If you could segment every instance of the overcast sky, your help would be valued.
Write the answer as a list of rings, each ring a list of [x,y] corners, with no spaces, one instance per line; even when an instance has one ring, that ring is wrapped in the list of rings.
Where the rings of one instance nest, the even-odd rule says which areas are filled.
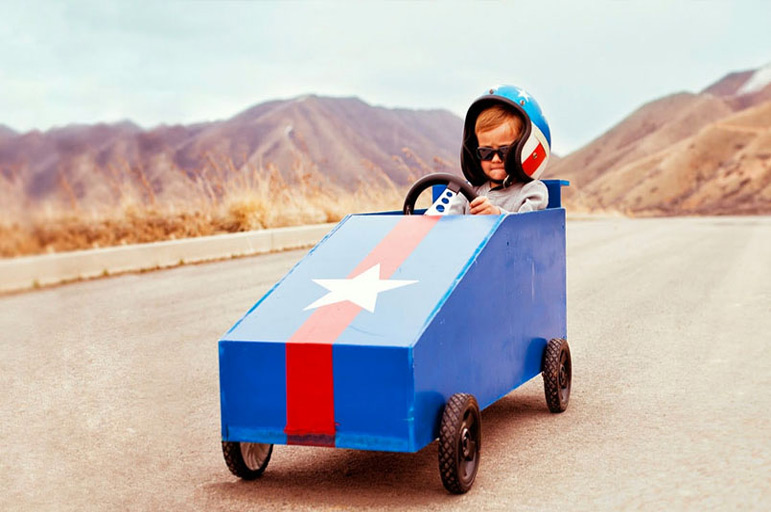
[[[69,124],[130,119],[144,127],[227,118],[255,104],[310,93],[335,96],[356,96],[371,104],[392,107],[447,109],[462,117],[469,103],[492,85],[508,82],[526,87],[539,101],[551,123],[554,149],[563,155],[593,139],[647,101],[678,91],[697,92],[729,72],[757,68],[771,62],[771,0],[680,1],[670,0],[619,1],[435,2],[359,2],[71,1],[5,1],[0,4],[0,122],[20,132]]]

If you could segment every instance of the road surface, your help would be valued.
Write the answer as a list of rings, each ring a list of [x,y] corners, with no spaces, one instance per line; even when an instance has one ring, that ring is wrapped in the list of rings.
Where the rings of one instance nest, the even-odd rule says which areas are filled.
[[[89,281],[0,298],[0,380],[1,442],[0,510],[340,510],[353,508],[423,510],[718,510],[771,509],[771,217],[569,221],[568,226],[568,329],[574,364],[573,393],[568,411],[558,416],[547,412],[540,376],[483,411],[483,448],[480,472],[472,492],[462,496],[447,495],[438,476],[436,443],[413,455],[316,448],[277,446],[266,474],[256,482],[240,482],[226,470],[220,448],[217,339],[304,254],[304,250]]]

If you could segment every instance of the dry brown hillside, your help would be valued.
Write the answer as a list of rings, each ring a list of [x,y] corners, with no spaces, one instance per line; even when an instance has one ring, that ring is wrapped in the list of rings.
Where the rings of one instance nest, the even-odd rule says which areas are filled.
[[[615,168],[614,172],[601,175],[587,186],[587,192],[597,199],[602,207],[622,205],[622,210],[636,215],[713,214],[745,214],[770,213],[771,199],[771,101],[705,126],[696,134],[652,155]]]
[[[190,202],[198,199],[202,181],[218,181],[223,173],[273,168],[289,183],[295,182],[297,174],[313,168],[326,181],[352,191],[365,182],[381,179],[403,186],[434,170],[458,169],[462,120],[448,111],[389,109],[371,106],[356,98],[305,97],[262,103],[228,119],[191,125],[160,126],[147,131],[130,122],[112,124],[72,125],[43,132],[16,133],[0,125],[0,188],[17,187],[13,193],[35,205],[51,202],[62,204],[75,203],[82,208],[111,207],[119,203],[126,183],[140,190],[142,203]]]
[[[756,71],[730,74],[698,94],[680,93],[648,103],[588,145],[556,162],[550,167],[547,177],[557,177],[570,180],[572,186],[565,192],[565,202],[574,211],[617,211],[633,215],[738,214],[771,213],[771,196],[768,191],[771,178],[771,85],[767,84],[748,88],[742,86],[758,84]]]
[[[435,171],[458,171],[462,120],[448,111],[392,109],[371,106],[356,98],[307,97],[262,103],[226,120],[187,125],[160,126],[147,131],[132,123],[73,125],[41,132],[18,133],[0,124],[0,257],[142,242],[282,226],[336,221],[351,212],[399,209],[407,185],[420,176]]]

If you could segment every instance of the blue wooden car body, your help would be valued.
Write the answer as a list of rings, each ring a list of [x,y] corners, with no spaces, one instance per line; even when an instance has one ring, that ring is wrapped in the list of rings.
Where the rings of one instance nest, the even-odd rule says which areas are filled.
[[[550,204],[546,210],[506,216],[405,216],[394,213],[347,216],[219,340],[222,439],[226,441],[312,445],[415,453],[437,438],[444,403],[455,393],[471,393],[483,409],[541,372],[545,345],[550,338],[566,338],[566,268],[565,211],[560,204],[560,181],[548,181]],[[394,287],[375,292],[375,304],[352,303],[332,294],[331,283],[345,284],[368,271],[378,286],[393,281]]]

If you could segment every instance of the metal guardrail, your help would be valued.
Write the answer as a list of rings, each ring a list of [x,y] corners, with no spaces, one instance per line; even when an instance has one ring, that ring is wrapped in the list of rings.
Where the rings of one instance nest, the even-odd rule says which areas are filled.
[[[74,280],[118,273],[176,266],[180,264],[271,252],[311,246],[321,240],[336,224],[330,223],[316,225],[291,227],[150,243],[13,258],[0,260],[0,292],[16,291]]]

